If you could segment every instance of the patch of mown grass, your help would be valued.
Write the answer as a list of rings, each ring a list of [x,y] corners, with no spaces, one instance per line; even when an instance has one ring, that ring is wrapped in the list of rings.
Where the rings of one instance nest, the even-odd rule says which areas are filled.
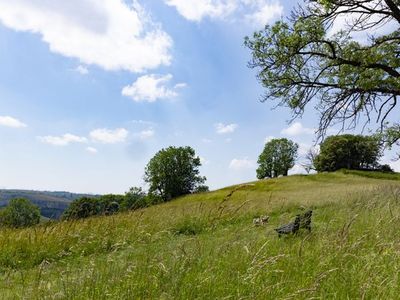
[[[378,180],[338,173],[313,175],[323,177],[329,174],[330,179],[316,181],[304,176],[266,180],[267,185],[278,185],[280,189],[256,188],[238,190],[226,201],[225,196],[237,187],[209,193],[190,196],[139,211],[106,217],[98,217],[80,221],[46,225],[20,230],[0,230],[0,299],[130,299],[135,298],[190,299],[194,298],[213,299],[219,298],[282,299],[337,298],[396,299],[399,293],[400,247],[398,226],[400,219],[400,184],[394,181]],[[289,221],[304,208],[314,208],[312,233],[303,230],[297,235],[278,238],[273,229]],[[253,227],[252,217],[267,213],[271,221],[264,227]],[[255,185],[264,185],[263,180]]]

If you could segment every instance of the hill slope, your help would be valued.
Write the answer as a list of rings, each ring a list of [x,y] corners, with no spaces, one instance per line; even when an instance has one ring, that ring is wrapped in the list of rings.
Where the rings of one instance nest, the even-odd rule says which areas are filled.
[[[85,196],[94,196],[92,195],[80,194],[65,192],[52,192],[44,191],[22,190],[0,189],[0,207],[4,207],[8,204],[9,200],[16,198],[25,198],[29,200],[33,203],[39,206],[41,211],[42,216],[52,219],[58,219],[71,202],[76,199]]]
[[[168,203],[129,213],[78,221],[49,224],[23,230],[0,230],[0,299],[27,298],[88,299],[128,299],[141,298],[188,299],[201,298],[205,299],[228,298],[271,299],[339,298],[396,299],[399,293],[400,245],[400,183],[396,176],[374,175],[385,179],[367,178],[372,174],[360,173],[350,174],[337,173],[290,177],[256,182],[251,184],[226,188],[218,191],[184,197]],[[302,232],[296,236],[278,238],[273,229],[291,220],[303,207],[314,209],[313,233]],[[253,227],[252,217],[267,213],[271,222],[265,227]]]

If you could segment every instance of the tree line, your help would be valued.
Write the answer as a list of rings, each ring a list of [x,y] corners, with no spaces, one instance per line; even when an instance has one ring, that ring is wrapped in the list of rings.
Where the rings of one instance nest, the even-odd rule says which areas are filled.
[[[103,215],[110,215],[120,212],[139,209],[168,201],[180,196],[200,192],[205,192],[209,190],[205,184],[206,178],[200,175],[199,168],[201,164],[200,159],[195,153],[194,149],[190,147],[169,147],[158,151],[145,167],[144,180],[149,186],[148,193],[139,187],[133,187],[123,195],[110,194],[97,197],[82,197],[72,202],[62,216],[62,220],[71,220]],[[367,136],[346,134],[344,135],[330,136],[320,145],[320,152],[310,151],[306,156],[307,161],[301,165],[308,171],[313,170],[319,172],[330,172],[342,169],[393,172],[390,166],[378,164],[382,155],[383,143],[379,135]],[[298,156],[298,144],[286,138],[278,138],[267,142],[258,159],[258,166],[256,173],[258,179],[270,178],[288,175],[288,171],[294,166]],[[0,225],[14,227],[22,227],[34,225],[40,222],[40,209],[27,200],[19,198],[11,200],[8,206],[0,211]]]
[[[394,172],[389,165],[381,165],[379,161],[383,153],[383,143],[380,135],[365,136],[360,135],[345,134],[327,137],[320,145],[320,150],[310,149],[305,157],[306,161],[301,164],[308,174],[312,170],[319,172],[332,172],[341,169],[346,169],[372,171]],[[265,144],[264,148],[258,159],[257,178],[259,179],[283,176],[287,176],[289,170],[293,167],[298,156],[298,145],[292,141],[285,138],[273,139]]]

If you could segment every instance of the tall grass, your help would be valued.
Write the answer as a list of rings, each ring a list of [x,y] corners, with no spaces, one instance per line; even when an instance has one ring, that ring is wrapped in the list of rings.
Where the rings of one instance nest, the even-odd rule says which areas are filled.
[[[400,230],[400,185],[397,181],[368,178],[350,174],[323,174],[310,176],[296,176],[265,181],[182,198],[165,204],[130,213],[71,222],[54,223],[21,230],[0,230],[0,299],[130,299],[143,298],[180,299],[238,299],[296,299],[325,298],[397,299],[400,291]],[[273,229],[289,221],[304,208],[314,208],[312,234],[302,230],[298,235],[278,238]],[[265,227],[253,227],[252,218],[261,214],[270,214],[270,223]]]

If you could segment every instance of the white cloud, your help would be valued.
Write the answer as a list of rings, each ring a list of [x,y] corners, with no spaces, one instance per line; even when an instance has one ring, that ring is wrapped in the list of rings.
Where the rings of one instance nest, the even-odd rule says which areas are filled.
[[[205,17],[216,18],[220,18],[226,16],[230,14],[235,10],[237,5],[237,1],[227,0],[165,0],[165,3],[170,6],[174,6],[180,14],[188,20],[193,21],[199,22]]]
[[[252,169],[256,167],[256,162],[247,158],[242,159],[238,159],[234,158],[236,159],[232,159],[229,165],[229,168],[235,170]]]
[[[155,135],[155,131],[154,130],[150,128],[151,129],[142,130],[140,133],[136,134],[140,139],[145,140],[151,138]]]
[[[204,166],[204,165],[208,165],[210,162],[205,158],[201,156],[199,156],[201,164]]]
[[[183,83],[176,84],[173,88],[169,88],[167,85],[171,80],[174,77],[170,74],[163,76],[152,74],[150,75],[145,75],[140,77],[131,85],[125,86],[122,91],[122,95],[130,97],[137,102],[145,101],[150,102],[154,102],[160,99],[169,99],[178,96],[177,90],[187,85]]]
[[[283,14],[283,6],[278,2],[276,1],[272,3],[266,3],[260,6],[259,9],[245,16],[247,20],[247,21],[260,27],[261,27],[275,20]]]
[[[125,141],[128,135],[128,131],[126,129],[122,128],[118,128],[114,130],[103,128],[99,129],[96,129],[90,132],[90,136],[93,141],[96,142],[107,144],[111,144],[123,142]]]
[[[92,154],[97,154],[98,152],[98,150],[96,148],[92,147],[88,147],[87,146],[86,151]]]
[[[75,70],[77,72],[81,74],[82,75],[87,75],[89,72],[88,68],[84,66],[80,65],[76,67]]]
[[[216,125],[215,123],[216,132],[219,134],[224,134],[233,133],[238,127],[238,125],[233,123],[232,124],[228,124],[226,125],[222,123],[217,123]]]
[[[313,134],[315,133],[315,129],[309,128],[304,127],[300,122],[296,122],[292,124],[289,127],[282,130],[281,133],[285,135],[292,136],[296,136],[306,134]]]
[[[199,0],[163,0],[167,5],[175,7],[180,15],[190,21],[198,22],[207,17],[213,19],[218,19],[245,20],[249,23],[254,24],[258,26],[262,26],[278,18],[283,12],[283,7],[278,0]]]
[[[72,143],[86,143],[87,139],[84,137],[82,137],[67,133],[61,136],[39,136],[38,138],[41,142],[49,144],[56,146],[66,146]]]
[[[159,25],[153,23],[140,5],[134,0],[130,6],[123,0],[70,0],[66,1],[34,0],[0,0],[0,22],[6,26],[15,30],[39,34],[44,42],[48,44],[51,51],[67,57],[76,58],[83,63],[89,65],[96,65],[106,70],[125,70],[133,72],[138,72],[170,64],[171,58],[169,53],[172,43],[170,36],[161,29]]]
[[[272,140],[276,138],[273,136],[267,136],[264,141],[266,143],[270,142]]]
[[[14,128],[23,128],[28,126],[24,123],[15,118],[8,116],[0,116],[0,126],[4,126]]]

